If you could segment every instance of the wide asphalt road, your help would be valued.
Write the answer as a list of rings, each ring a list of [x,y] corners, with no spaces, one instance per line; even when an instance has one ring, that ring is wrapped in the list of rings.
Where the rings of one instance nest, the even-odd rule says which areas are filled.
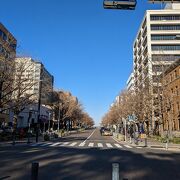
[[[45,142],[37,144],[11,146],[0,145],[0,179],[5,179],[26,180],[30,179],[31,167],[31,163],[35,161],[39,162],[39,179],[42,180],[81,180],[112,180],[112,163],[119,163],[119,168],[120,180],[124,179],[135,180],[180,180],[180,154],[171,152],[141,148],[132,147],[123,143],[118,143],[111,137],[102,137],[99,132],[99,129],[93,129],[77,134],[73,134],[67,137],[51,142]]]

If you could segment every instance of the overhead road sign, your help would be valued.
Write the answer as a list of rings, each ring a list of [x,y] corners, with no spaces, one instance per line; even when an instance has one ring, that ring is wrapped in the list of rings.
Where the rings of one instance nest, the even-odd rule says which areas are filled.
[[[136,0],[104,0],[103,5],[105,9],[113,9],[128,10],[134,10],[136,6],[137,2]]]
[[[147,0],[151,3],[180,3],[180,0]]]

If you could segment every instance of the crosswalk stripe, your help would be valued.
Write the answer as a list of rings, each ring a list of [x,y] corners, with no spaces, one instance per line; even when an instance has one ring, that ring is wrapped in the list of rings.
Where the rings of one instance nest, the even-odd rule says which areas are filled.
[[[99,146],[97,147],[103,147],[103,144],[101,143],[96,144]]]
[[[119,144],[113,144],[117,147],[120,148],[121,148],[123,147]]]
[[[69,144],[71,142],[63,142],[63,143],[58,146],[64,146]]]
[[[83,142],[78,145],[81,147],[85,145],[86,144]]]
[[[87,146],[92,147],[94,146],[94,143],[88,143],[90,144]]]
[[[143,147],[137,147],[135,148],[141,149]]]
[[[123,145],[127,148],[132,148],[132,147],[128,145]]]
[[[46,143],[39,145],[43,147],[46,146],[53,144],[54,143]]]
[[[49,146],[52,146],[53,147],[58,145],[62,143],[60,142],[56,142],[58,143],[54,143]]]
[[[70,146],[74,146],[78,143],[76,142],[74,142],[69,145]]]
[[[114,147],[109,143],[106,143],[106,146],[110,148]]]

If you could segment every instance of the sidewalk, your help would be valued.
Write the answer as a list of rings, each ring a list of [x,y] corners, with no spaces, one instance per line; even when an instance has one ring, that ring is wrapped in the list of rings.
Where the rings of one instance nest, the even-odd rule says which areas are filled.
[[[18,145],[27,144],[28,140],[28,138],[24,138],[21,140],[17,139],[16,141],[15,139],[15,146]],[[12,139],[11,141],[2,141],[0,142],[0,146],[13,145],[12,143],[13,143]],[[36,137],[31,137],[30,139],[30,143],[35,143],[36,141]],[[39,142],[43,142],[44,141],[42,136],[39,136],[38,140]]]
[[[163,142],[156,141],[150,138],[147,138],[147,145],[146,147],[145,140],[146,139],[142,139],[142,141],[138,141],[138,144],[136,144],[134,143],[134,139],[132,139],[132,143],[130,143],[130,137],[129,139],[128,137],[126,142],[124,141],[120,141],[115,137],[113,135],[113,138],[122,143],[130,145],[136,147],[141,147],[146,148],[157,149],[177,151],[180,152],[180,144],[178,144],[168,143],[168,149],[166,149],[166,143],[161,143]]]
[[[59,136],[58,138],[54,138],[49,141],[54,141],[54,140],[56,141],[63,138],[74,134],[81,133],[83,132],[81,131],[73,130],[71,131],[63,133],[65,134],[61,137]],[[27,144],[28,140],[28,138],[24,138],[21,140],[17,139],[15,142],[15,146],[18,145],[23,145]],[[2,141],[0,142],[0,146],[3,146],[12,145],[12,141],[13,143],[12,139],[11,141]],[[45,141],[42,135],[40,136],[39,136],[38,140],[39,144],[41,142],[45,142]],[[30,143],[36,143],[36,137],[30,137]]]

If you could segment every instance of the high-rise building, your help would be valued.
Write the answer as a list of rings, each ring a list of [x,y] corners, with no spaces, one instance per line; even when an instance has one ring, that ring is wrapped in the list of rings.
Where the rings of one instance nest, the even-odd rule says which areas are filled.
[[[20,72],[22,77],[24,80],[24,82],[20,85],[23,87],[27,87],[25,93],[27,94],[31,94],[33,95],[32,98],[33,99],[37,101],[39,97],[40,92],[41,94],[41,102],[42,104],[46,104],[50,97],[50,95],[53,89],[54,78],[47,70],[41,62],[33,60],[32,58],[23,57],[21,58],[16,58],[15,61],[17,65],[17,69],[19,65],[23,66],[21,65],[25,66],[22,68],[20,67],[21,72]]]
[[[127,89],[129,91],[135,90],[134,89],[134,75],[135,74],[131,73],[126,83]]]
[[[170,5],[168,4],[164,9],[158,10],[147,10],[141,24],[134,42],[133,49],[133,61],[134,61],[133,65],[134,81],[135,89],[141,89],[147,87],[150,93],[155,96],[159,95],[159,91],[161,84],[160,78],[160,74],[165,71],[166,68],[175,61],[180,58],[180,5],[174,3]],[[152,125],[158,123],[158,116],[157,118],[154,112],[152,114]]]
[[[0,23],[0,55],[1,57],[10,58],[14,58],[16,54],[16,51],[17,41],[12,34],[8,31],[4,25]]]

